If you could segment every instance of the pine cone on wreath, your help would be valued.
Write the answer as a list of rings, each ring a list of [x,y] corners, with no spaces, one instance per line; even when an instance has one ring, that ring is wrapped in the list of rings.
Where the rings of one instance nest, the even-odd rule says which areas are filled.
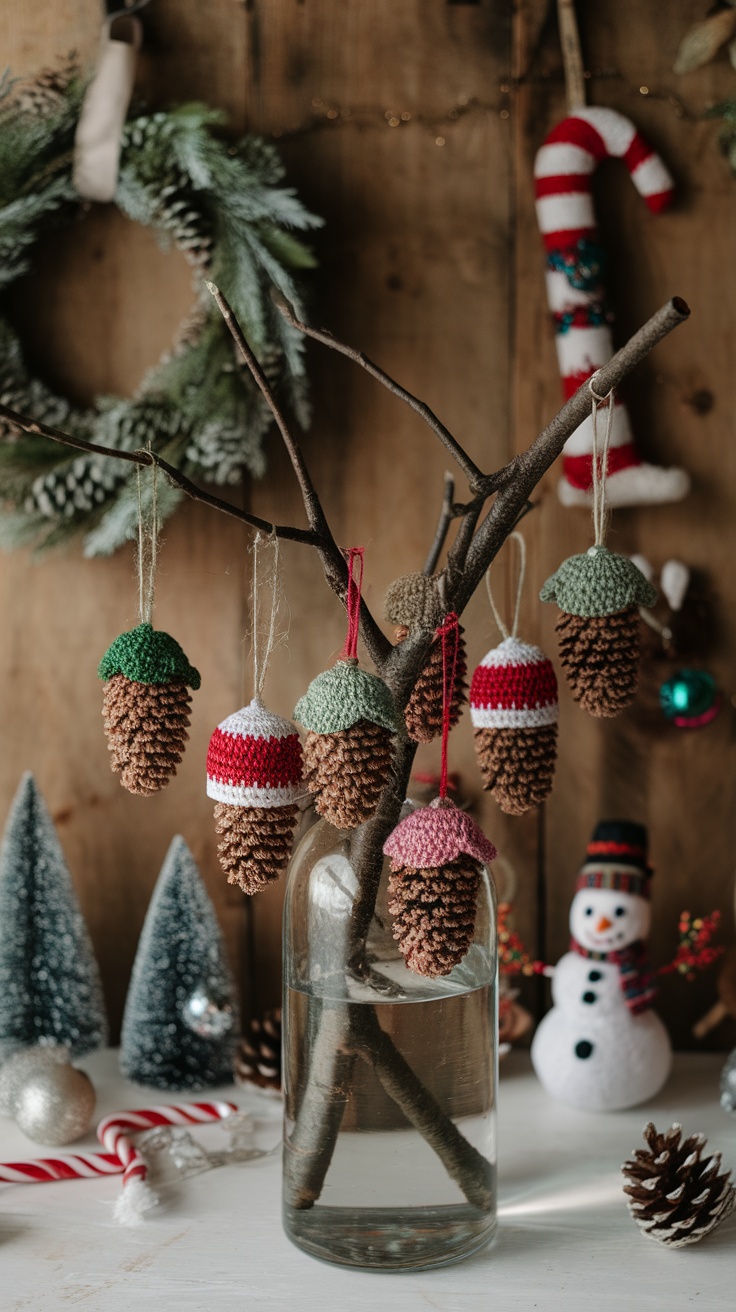
[[[539,648],[510,637],[487,653],[473,674],[470,696],[470,706],[478,764],[486,788],[506,814],[519,815],[544,801],[552,790],[557,754],[557,731],[558,709],[557,682],[552,665]]]
[[[297,802],[302,793],[302,751],[296,727],[290,721],[270,713],[256,697],[248,706],[228,717],[216,728],[210,740],[207,759],[207,795],[216,801],[214,812],[216,829],[221,838],[218,848],[219,860],[230,884],[237,884],[246,894],[253,895],[277,879],[289,861],[299,810]]]
[[[730,1181],[730,1172],[720,1173],[721,1158],[719,1153],[709,1157],[702,1156],[707,1141],[701,1133],[682,1140],[682,1125],[674,1124],[661,1135],[650,1121],[643,1131],[648,1148],[635,1150],[633,1158],[624,1163],[622,1170],[627,1182],[624,1186],[630,1212],[645,1235],[676,1249],[701,1240],[733,1211],[736,1204],[736,1192]]]
[[[610,717],[619,714],[634,698],[637,686],[640,645],[639,606],[652,607],[656,602],[657,592],[632,561],[601,546],[593,546],[585,553],[568,558],[544,584],[540,593],[541,601],[555,601],[562,612],[557,623],[560,657],[573,698],[595,717]]]
[[[381,793],[392,775],[394,738],[401,726],[392,695],[383,680],[359,668],[357,660],[352,657],[341,659],[330,669],[315,678],[293,712],[308,731],[304,746],[305,781],[319,814],[338,829],[352,829],[365,822],[375,813]]]
[[[446,798],[437,798],[431,804],[412,813],[399,823],[384,845],[384,853],[392,859],[389,886],[389,910],[394,917],[393,935],[409,968],[419,974],[431,977],[447,976],[467,953],[473,938],[477,899],[482,863],[491,863],[497,856],[496,850],[468,814]]]
[[[397,641],[403,641],[414,630],[420,628],[436,630],[443,617],[443,609],[436,578],[416,572],[400,577],[388,589],[385,601],[385,612],[388,620],[397,626]],[[431,742],[441,735],[443,714],[443,660],[441,639],[436,635],[423,667],[416,681],[404,713],[407,732],[412,741],[419,743]],[[462,626],[458,626],[458,639],[454,686],[450,706],[450,728],[458,724],[467,696],[467,658]]]
[[[282,1083],[281,1054],[282,1025],[280,1008],[265,1012],[261,1018],[253,1018],[236,1054],[234,1075],[237,1083],[243,1085],[253,1085],[260,1088],[280,1091]]]
[[[104,655],[98,667],[99,677],[104,680],[103,711],[113,771],[121,774],[121,784],[133,794],[151,795],[167,785],[181,760],[188,734],[191,697],[189,688],[196,690],[200,685],[200,673],[191,666],[179,644],[167,634],[145,622],[119,636]]]

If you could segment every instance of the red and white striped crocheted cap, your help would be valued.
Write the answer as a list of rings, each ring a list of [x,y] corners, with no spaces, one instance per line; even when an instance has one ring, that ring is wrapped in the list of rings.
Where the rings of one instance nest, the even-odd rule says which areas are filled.
[[[207,757],[207,795],[217,801],[239,806],[271,808],[294,804],[302,793],[302,750],[298,733],[293,723],[269,711],[255,698],[250,704],[226,718],[215,730],[210,740]]]
[[[537,728],[555,723],[558,718],[558,693],[556,676],[551,662],[538,647],[523,643],[512,636],[488,652],[473,674],[470,693],[471,720],[474,728]]]

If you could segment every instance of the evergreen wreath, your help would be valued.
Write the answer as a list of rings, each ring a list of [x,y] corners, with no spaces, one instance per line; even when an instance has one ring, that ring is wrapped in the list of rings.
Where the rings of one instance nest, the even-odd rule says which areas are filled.
[[[221,283],[272,386],[285,393],[303,426],[310,418],[300,336],[272,306],[269,291],[274,285],[297,307],[301,299],[291,271],[314,266],[313,256],[293,232],[318,227],[323,220],[308,212],[293,190],[280,185],[285,172],[273,145],[249,135],[233,146],[214,133],[225,120],[220,111],[192,102],[161,113],[130,113],[124,130],[115,203],[130,220],[154,229],[162,246],[182,250],[192,269],[195,304],[170,350],[144,377],[133,398],[99,397],[87,411],[76,407],[29,372],[18,336],[0,314],[0,403],[106,447],[135,450],[147,445],[190,476],[218,484],[236,482],[245,471],[257,476],[264,470],[263,440],[271,417],[247,370],[236,359],[228,330],[204,285],[208,277]],[[72,184],[72,155],[75,130],[85,87],[72,65],[42,74],[21,89],[6,75],[0,82],[0,291],[31,269],[34,246],[48,231],[76,218],[81,204]],[[136,534],[139,513],[134,467],[99,456],[78,455],[44,438],[22,435],[0,419],[0,498],[7,508],[0,518],[0,545],[51,547],[84,530],[84,555],[107,555]],[[183,494],[162,481],[158,507],[161,520],[171,513]]]

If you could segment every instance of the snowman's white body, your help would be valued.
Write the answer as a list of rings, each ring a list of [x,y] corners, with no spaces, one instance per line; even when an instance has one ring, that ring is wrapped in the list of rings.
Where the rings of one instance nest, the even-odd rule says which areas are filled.
[[[651,1008],[635,1016],[627,1007],[616,964],[569,952],[558,962],[553,979],[553,1007],[538,1026],[530,1055],[538,1078],[550,1095],[583,1109],[605,1111],[623,1109],[651,1099],[663,1085],[671,1069],[672,1055],[669,1037],[660,1019]],[[573,902],[570,920],[573,935],[585,948],[607,952],[646,937],[649,907],[642,898],[599,889],[579,891]],[[595,926],[605,921],[612,928],[597,933]]]

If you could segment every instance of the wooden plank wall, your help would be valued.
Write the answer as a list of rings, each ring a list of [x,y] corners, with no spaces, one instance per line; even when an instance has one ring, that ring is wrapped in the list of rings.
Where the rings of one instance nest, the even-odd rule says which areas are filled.
[[[433,406],[481,464],[492,469],[529,441],[558,405],[558,384],[532,200],[531,167],[535,148],[565,107],[553,7],[545,0],[482,0],[474,5],[431,0],[285,0],[267,5],[256,0],[155,0],[145,15],[147,39],[139,86],[155,105],[197,96],[228,110],[233,126],[277,135],[294,185],[328,223],[316,242],[321,268],[312,278],[312,317],[363,348]],[[113,635],[136,619],[131,551],[105,562],[83,562],[72,552],[37,565],[20,555],[0,559],[0,657],[6,749],[0,761],[0,814],[6,809],[22,767],[33,768],[51,805],[99,952],[113,1019],[120,1015],[137,936],[161,859],[173,832],[183,831],[200,862],[254,1007],[277,998],[281,890],[272,890],[253,905],[249,954],[245,907],[220,878],[201,770],[208,734],[247,694],[247,535],[200,507],[188,506],[169,525],[159,584],[157,622],[175,633],[203,673],[188,754],[180,775],[159,799],[131,799],[110,774],[100,724],[95,662]],[[674,291],[691,301],[695,320],[663,346],[629,389],[642,446],[655,458],[686,463],[697,483],[685,507],[616,514],[614,546],[647,552],[658,564],[675,552],[707,574],[718,605],[719,639],[711,664],[728,696],[734,646],[728,486],[734,404],[726,278],[736,185],[695,109],[728,93],[733,78],[726,64],[677,82],[669,71],[680,34],[697,13],[691,0],[668,5],[666,31],[655,7],[607,0],[583,9],[582,33],[593,99],[635,117],[669,161],[681,187],[674,213],[652,221],[620,172],[601,177],[599,210],[612,261],[621,336]],[[723,906],[730,934],[733,887],[732,728],[730,710],[700,734],[653,734],[637,709],[610,726],[592,723],[564,697],[559,780],[541,829],[536,815],[508,822],[486,798],[478,812],[517,875],[518,928],[534,943],[536,867],[544,859],[549,905],[548,960],[564,950],[570,888],[589,830],[599,815],[621,814],[649,821],[657,873],[653,945],[660,961],[672,950],[679,907]],[[103,211],[53,244],[27,292],[28,343],[75,396],[132,388],[147,364],[164,349],[188,302],[184,262],[159,253],[150,235]],[[419,421],[352,365],[311,351],[316,416],[304,447],[340,542],[367,544],[366,593],[379,612],[384,588],[398,572],[420,567],[434,526],[446,458]],[[272,708],[288,715],[305,684],[340,648],[345,621],[309,551],[287,544],[283,556],[291,621],[289,642],[275,653],[266,692]],[[99,7],[95,0],[58,0],[40,28],[28,6],[9,0],[0,16],[3,62],[26,74],[74,47],[87,62],[95,56]],[[531,554],[522,633],[553,650],[553,613],[535,602],[536,588],[563,556],[587,545],[587,516],[558,507],[551,479],[525,531]],[[302,517],[285,458],[274,440],[267,479],[243,493],[256,512],[284,520]],[[669,990],[663,1002],[680,1043],[711,992],[700,984],[685,995]],[[476,597],[466,616],[472,662],[495,640],[486,602]],[[469,794],[479,793],[468,723],[454,733],[452,762]],[[510,604],[509,561],[497,565],[499,598]],[[708,390],[715,401],[702,415],[692,397]],[[428,748],[419,768],[436,769],[438,753]],[[672,91],[694,110],[679,118]]]

